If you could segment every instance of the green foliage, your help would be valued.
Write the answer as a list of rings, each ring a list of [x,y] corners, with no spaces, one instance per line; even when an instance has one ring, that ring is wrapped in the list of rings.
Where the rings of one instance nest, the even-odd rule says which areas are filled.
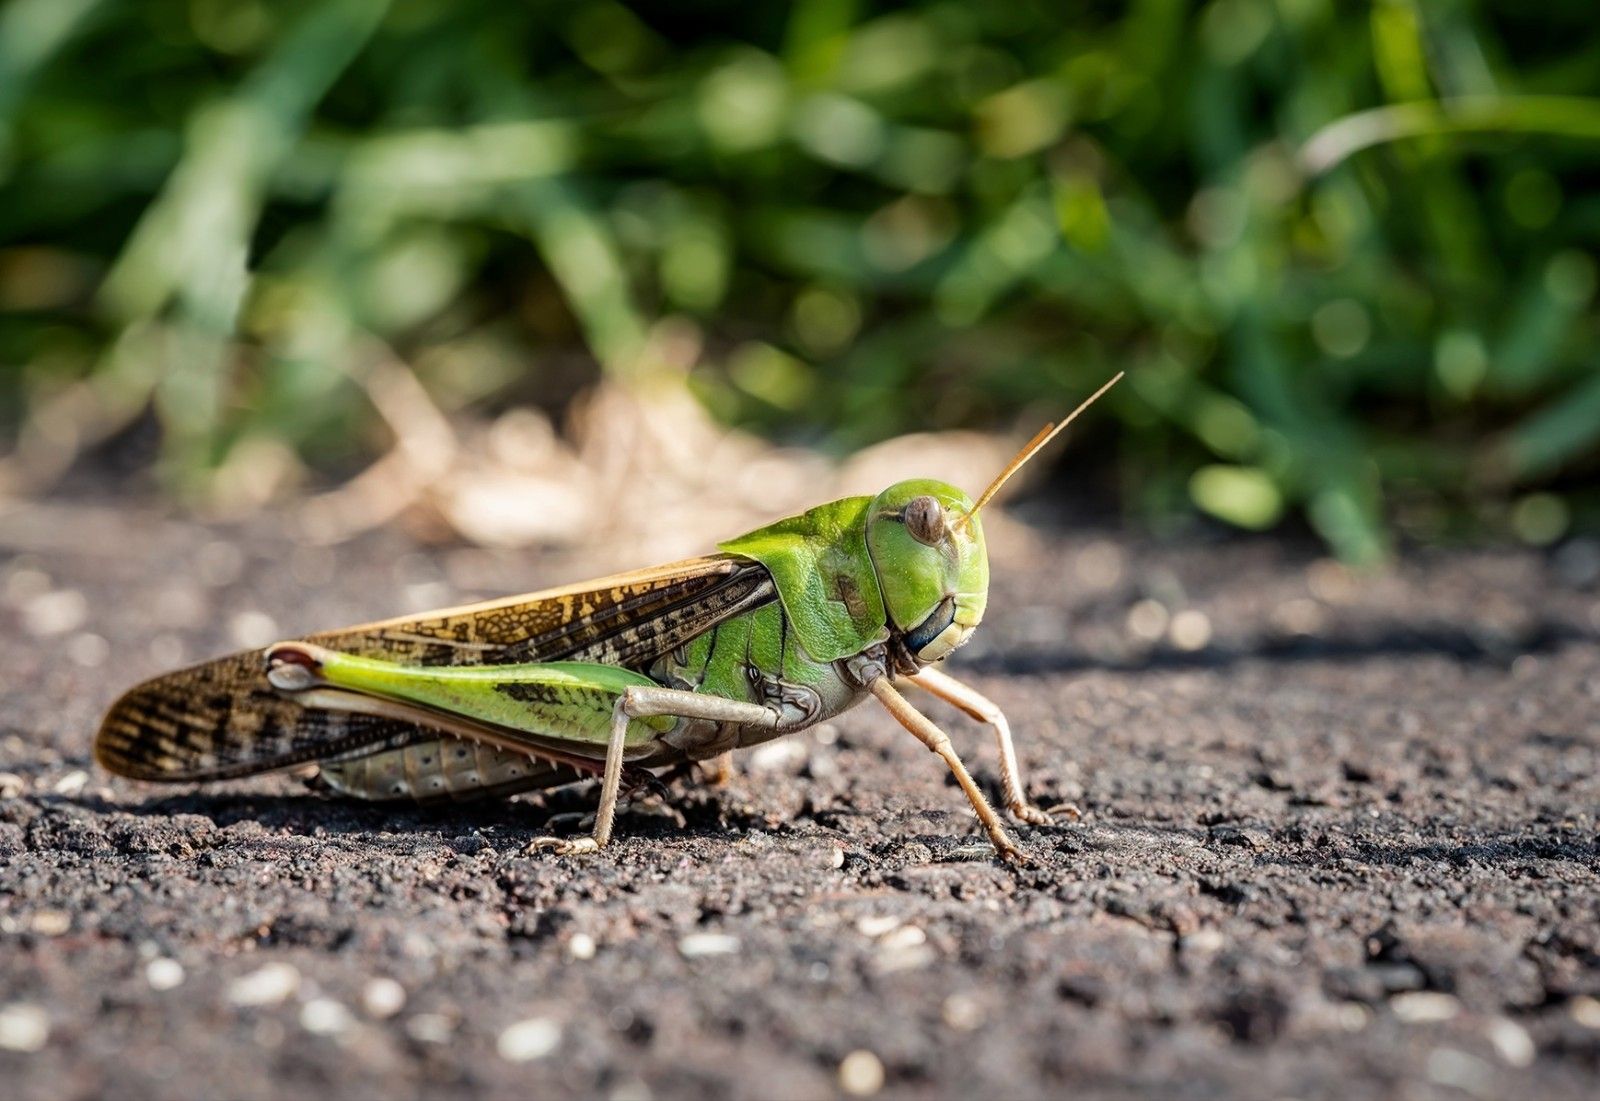
[[[153,402],[172,484],[191,487],[267,439],[323,462],[368,450],[371,413],[354,379],[375,337],[397,348],[446,406],[561,398],[585,370],[650,371],[653,327],[664,317],[691,320],[706,342],[690,384],[726,419],[842,449],[904,430],[1056,415],[1118,368],[1131,375],[1096,415],[1119,423],[1114,456],[1131,504],[1158,524],[1197,508],[1244,527],[1265,528],[1296,509],[1345,557],[1377,557],[1394,529],[1429,538],[1466,519],[1539,534],[1593,512],[1600,423],[1595,304],[1600,34],[1588,4],[1295,0],[1136,0],[1126,5],[924,3],[892,11],[847,0],[633,9],[614,2],[508,4],[466,0],[145,0],[11,0],[0,21],[0,379],[17,424],[48,433],[61,395],[80,387],[107,424]]]

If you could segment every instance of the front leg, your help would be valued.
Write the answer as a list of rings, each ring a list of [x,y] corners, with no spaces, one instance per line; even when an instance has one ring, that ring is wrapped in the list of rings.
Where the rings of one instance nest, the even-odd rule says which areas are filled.
[[[608,843],[612,833],[621,780],[627,729],[631,719],[653,716],[665,716],[723,722],[770,729],[778,726],[779,714],[761,705],[664,687],[630,686],[622,692],[614,706],[599,804],[592,836],[577,838],[539,838],[530,843],[531,848],[550,849],[562,855],[599,852]]]
[[[1008,812],[1017,819],[1036,825],[1049,825],[1052,821],[1052,814],[1059,813],[1073,820],[1081,816],[1079,810],[1070,803],[1057,806],[1047,811],[1032,804],[1027,798],[1008,722],[1000,708],[973,688],[929,665],[904,679],[954,706],[973,718],[990,726],[995,734],[999,750],[1004,799]]]
[[[957,779],[994,846],[1004,859],[1020,864],[1027,862],[1025,855],[1006,833],[1000,820],[952,747],[947,735],[918,711],[892,687],[887,676],[879,675],[867,681],[866,687],[903,726],[943,760]]]

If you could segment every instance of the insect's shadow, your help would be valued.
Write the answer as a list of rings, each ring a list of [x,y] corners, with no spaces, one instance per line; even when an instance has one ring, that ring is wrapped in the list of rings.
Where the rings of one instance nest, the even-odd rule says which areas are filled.
[[[493,836],[512,844],[552,833],[574,834],[588,831],[597,801],[598,781],[580,781],[564,786],[511,799],[376,803],[304,791],[279,792],[198,788],[126,802],[91,794],[72,796],[39,793],[34,798],[43,805],[71,806],[103,814],[122,814],[147,819],[168,819],[184,815],[198,816],[223,829],[243,823],[294,834],[355,837],[379,834],[432,836],[446,843]],[[630,835],[648,838],[661,836],[712,837],[731,829],[773,828],[770,820],[709,788],[682,781],[663,792],[645,793],[619,806],[619,818]]]

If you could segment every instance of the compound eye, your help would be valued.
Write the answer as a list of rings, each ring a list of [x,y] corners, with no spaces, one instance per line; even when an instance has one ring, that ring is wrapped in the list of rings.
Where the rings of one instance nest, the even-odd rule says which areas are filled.
[[[930,496],[920,496],[908,503],[903,512],[903,521],[909,533],[919,542],[932,546],[938,546],[946,536],[946,526],[944,510],[938,501]]]

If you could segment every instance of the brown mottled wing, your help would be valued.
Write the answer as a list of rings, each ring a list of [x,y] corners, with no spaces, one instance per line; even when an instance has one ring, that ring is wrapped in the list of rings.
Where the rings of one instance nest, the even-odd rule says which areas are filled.
[[[511,664],[562,660],[599,662],[639,669],[728,618],[776,599],[774,587],[764,567],[747,560],[718,554],[533,594],[312,635],[308,640],[328,648],[415,665]],[[136,686],[114,704],[103,721],[95,743],[96,759],[111,772],[146,780],[191,781],[232,778],[347,754],[365,747],[402,746],[414,738],[416,727],[390,718],[306,707],[278,695],[265,680],[263,650],[239,652],[165,675]]]

